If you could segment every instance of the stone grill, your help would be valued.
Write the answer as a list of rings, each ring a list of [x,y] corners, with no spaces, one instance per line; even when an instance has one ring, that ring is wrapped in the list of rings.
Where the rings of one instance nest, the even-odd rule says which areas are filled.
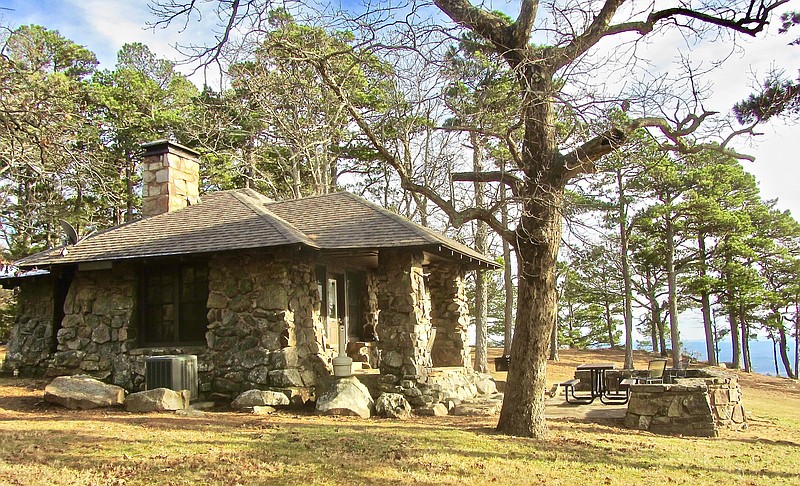
[[[630,389],[630,399],[625,420],[626,427],[662,434],[711,437],[718,436],[720,429],[740,430],[747,427],[741,392],[737,377],[733,374],[711,368],[687,370],[687,378],[677,378],[673,384],[646,384],[632,385]]]

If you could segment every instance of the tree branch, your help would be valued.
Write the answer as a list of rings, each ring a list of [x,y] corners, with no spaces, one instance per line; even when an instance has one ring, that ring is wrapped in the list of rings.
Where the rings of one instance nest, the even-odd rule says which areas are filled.
[[[523,62],[521,52],[527,49],[530,34],[538,7],[538,0],[523,0],[518,20],[514,23],[510,23],[507,19],[496,14],[474,6],[467,0],[433,0],[436,6],[456,23],[478,34],[493,44],[498,52],[513,68]]]
[[[458,172],[450,174],[453,181],[466,182],[497,182],[505,184],[511,189],[512,193],[515,197],[519,197],[524,184],[522,180],[516,176],[508,172],[500,171],[491,171],[487,172]]]
[[[563,67],[576,59],[599,41],[607,32],[611,21],[615,13],[624,0],[607,0],[588,28],[580,35],[574,38],[570,44],[562,48],[556,49],[553,52],[557,68]]]
[[[321,78],[345,106],[352,119],[365,135],[381,157],[393,168],[400,179],[402,188],[423,195],[439,207],[448,217],[451,224],[457,228],[472,220],[480,220],[485,222],[502,238],[512,244],[516,241],[514,232],[505,227],[490,211],[480,208],[469,208],[459,211],[452,202],[444,199],[430,187],[417,183],[407,174],[403,164],[381,141],[370,125],[361,114],[351,103],[341,88],[330,75],[327,70],[324,62],[307,60],[315,67]]]
[[[662,150],[686,154],[695,154],[707,150],[711,150],[733,158],[753,161],[755,157],[740,153],[727,147],[731,140],[740,135],[747,134],[755,134],[754,130],[755,124],[732,132],[720,143],[696,143],[685,138],[697,130],[706,118],[716,113],[704,111],[701,115],[690,114],[675,126],[665,118],[655,117],[644,117],[632,120],[624,126],[614,127],[587,141],[569,153],[560,156],[560,163],[563,168],[562,177],[564,181],[568,181],[580,174],[590,174],[595,172],[595,162],[604,156],[612,152],[625,143],[633,131],[642,128],[655,128],[671,143],[659,143]]]
[[[702,12],[691,8],[676,7],[651,12],[644,21],[637,21],[625,22],[614,25],[610,24],[614,14],[624,0],[607,0],[598,14],[584,33],[576,37],[569,45],[555,51],[557,68],[563,67],[573,61],[606,36],[614,35],[626,32],[636,32],[643,36],[652,32],[656,24],[662,21],[682,17],[725,28],[747,35],[754,36],[762,31],[768,23],[769,17],[772,11],[788,2],[790,0],[750,0],[745,12],[741,18],[736,18],[740,10],[733,6],[724,8],[719,14]]]
[[[528,44],[531,33],[538,9],[539,4],[539,0],[524,0],[520,7],[520,12],[516,21],[513,27],[513,38],[516,46],[524,46]]]

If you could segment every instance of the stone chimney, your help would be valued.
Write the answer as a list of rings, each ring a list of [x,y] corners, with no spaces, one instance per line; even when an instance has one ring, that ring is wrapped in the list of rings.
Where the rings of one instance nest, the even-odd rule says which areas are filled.
[[[200,202],[199,195],[199,154],[193,150],[167,140],[160,140],[143,144],[144,153],[143,158],[142,191],[142,217],[149,217],[177,210]]]

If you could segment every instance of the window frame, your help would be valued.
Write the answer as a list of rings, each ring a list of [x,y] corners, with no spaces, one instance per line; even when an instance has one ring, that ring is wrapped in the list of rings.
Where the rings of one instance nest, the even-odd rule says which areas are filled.
[[[139,345],[143,347],[189,346],[208,345],[205,336],[208,330],[208,309],[207,305],[208,295],[209,271],[208,262],[203,260],[185,262],[146,264],[141,266],[138,277],[139,298],[138,296]],[[150,322],[150,308],[158,305],[172,305],[172,323],[176,336],[174,340],[150,340],[149,337],[156,326],[160,326],[164,321]],[[153,288],[153,279],[171,277],[170,285],[172,289],[171,301],[154,303],[148,300],[149,291]],[[199,292],[195,289],[191,296],[195,299],[184,297],[184,291],[187,285],[184,281],[184,274],[189,269],[204,272],[205,277]],[[186,303],[192,303],[197,314],[196,318],[200,318],[202,322],[193,329],[187,324],[182,322],[183,313],[182,309]],[[181,335],[185,334],[200,333],[202,330],[202,338],[182,340]],[[162,287],[163,283],[157,286]]]

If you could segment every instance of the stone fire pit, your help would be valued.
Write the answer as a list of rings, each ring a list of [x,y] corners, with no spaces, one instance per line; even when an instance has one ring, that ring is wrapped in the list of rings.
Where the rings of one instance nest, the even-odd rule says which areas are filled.
[[[687,370],[685,378],[677,378],[673,384],[639,384],[630,386],[630,397],[624,426],[634,429],[646,430],[659,434],[714,437],[719,435],[719,430],[723,428],[734,430],[746,428],[746,420],[742,400],[742,394],[736,375],[712,368]]]

